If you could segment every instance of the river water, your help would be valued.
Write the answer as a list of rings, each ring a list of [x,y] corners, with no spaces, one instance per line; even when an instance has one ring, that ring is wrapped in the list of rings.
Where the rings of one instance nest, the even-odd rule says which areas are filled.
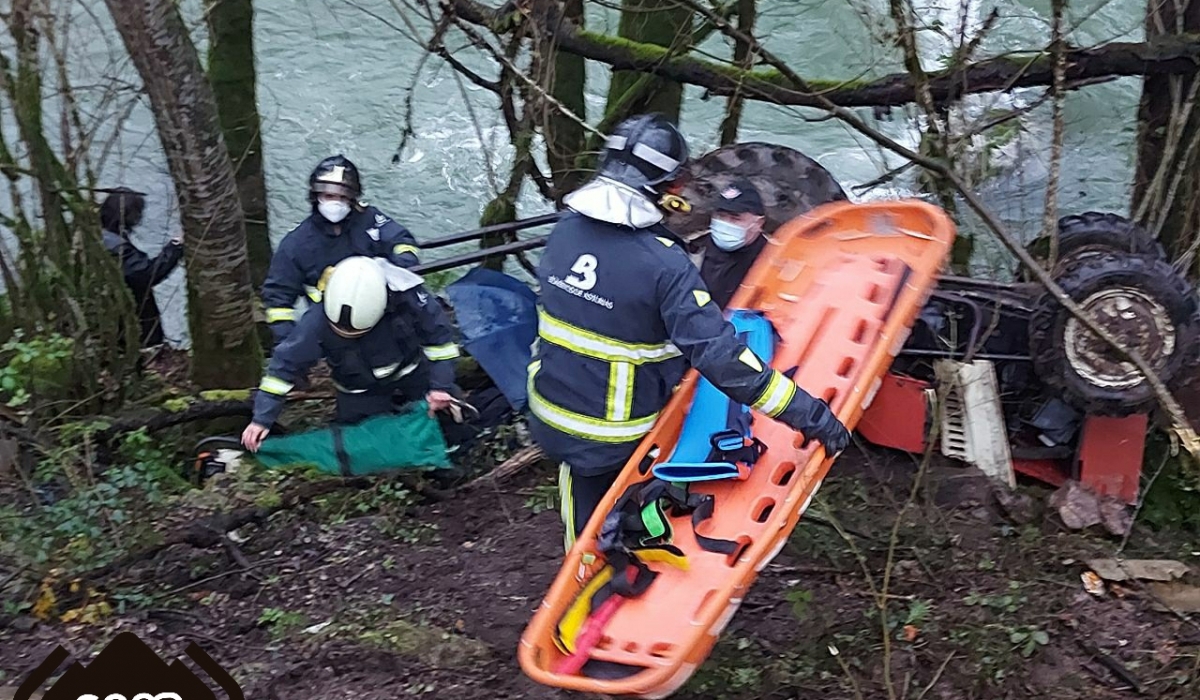
[[[410,22],[428,36],[427,22],[390,0],[256,0],[255,36],[272,239],[277,241],[307,214],[306,179],[313,165],[324,156],[340,151],[356,162],[364,176],[367,198],[410,228],[419,240],[475,226],[482,208],[507,176],[508,138],[492,95],[460,79],[438,59],[430,58],[413,81],[423,53],[406,28]],[[128,185],[149,193],[150,209],[136,241],[152,252],[178,230],[177,206],[148,105],[136,96],[137,79],[100,0],[58,0],[73,5],[72,74],[112,150],[100,168],[103,186]],[[759,33],[765,45],[806,77],[850,79],[896,72],[901,66],[884,38],[888,25],[885,0],[759,0]],[[1092,209],[1126,211],[1140,80],[1123,79],[1074,91],[1065,102],[1066,139],[1059,205],[1063,213]],[[750,102],[742,121],[741,140],[778,142],[801,150],[829,169],[855,199],[899,196],[912,191],[915,180],[906,176],[864,193],[854,190],[902,162],[835,121],[816,121],[817,112]],[[982,163],[978,190],[1005,222],[1026,236],[1040,225],[1050,128],[1049,107],[1043,104],[997,136],[977,138],[971,153]],[[1046,45],[1049,34],[1049,1],[969,2],[965,25],[977,28],[994,6],[1001,14],[995,29],[981,47],[983,55]],[[1072,42],[1081,45],[1142,38],[1143,3],[1126,0],[1073,0],[1069,21]],[[916,0],[928,30],[921,34],[922,58],[928,68],[937,69],[961,23],[960,0]],[[688,87],[681,125],[697,154],[714,147],[725,100],[704,98],[702,89]],[[187,344],[182,271],[157,288],[167,334],[176,343]],[[970,97],[961,112],[968,122],[1033,103],[1042,91],[1026,90],[1013,94]],[[906,145],[916,147],[914,111],[897,109],[890,120],[872,123]],[[592,122],[602,113],[608,78],[603,66],[591,65],[587,74],[588,116]],[[984,235],[974,262],[981,274],[1008,266]],[[496,68],[458,36],[447,42],[470,65],[492,76]],[[409,84],[413,84],[414,139],[397,155]],[[616,32],[616,14],[597,5],[588,12],[589,29]],[[551,208],[528,187],[518,204],[521,216],[538,214]],[[202,52],[206,45],[198,0],[183,4]],[[731,48],[715,34],[700,49],[717,57],[730,56]],[[101,107],[98,95],[117,86],[120,99]]]

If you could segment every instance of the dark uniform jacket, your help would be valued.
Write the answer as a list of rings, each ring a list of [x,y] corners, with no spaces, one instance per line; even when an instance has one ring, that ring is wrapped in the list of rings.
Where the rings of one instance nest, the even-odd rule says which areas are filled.
[[[139,320],[142,347],[147,347],[162,344],[164,340],[161,324],[160,311],[153,294],[152,289],[173,272],[182,258],[183,246],[169,241],[156,257],[152,258],[135,246],[125,237],[109,231],[103,231],[103,241],[105,248],[119,259],[126,284],[131,290]]]
[[[715,303],[722,308],[726,307],[767,242],[765,237],[761,235],[748,245],[740,249],[732,251],[723,250],[708,240],[703,260],[701,264],[701,276]]]
[[[455,360],[459,355],[452,328],[438,301],[421,286],[403,292],[390,294],[388,312],[375,327],[360,337],[346,338],[336,333],[328,322],[321,303],[314,304],[305,312],[293,331],[276,349],[255,399],[253,421],[266,427],[273,425],[283,408],[286,395],[317,361],[324,358],[330,367],[332,378],[340,393],[383,392],[414,385],[414,378],[418,378],[419,394],[407,398],[417,399],[430,390],[453,391],[455,378]]]
[[[551,457],[568,463],[578,476],[595,476],[622,467],[652,425],[690,364],[732,398],[801,430],[835,420],[825,404],[810,397],[782,374],[767,367],[735,335],[677,239],[663,226],[634,230],[569,213],[554,227],[539,265],[540,297],[538,345],[530,368],[529,389],[532,435]]]
[[[266,319],[278,345],[291,332],[297,319],[297,312],[294,307],[299,297],[305,294],[313,303],[320,301],[327,270],[348,257],[356,256],[381,257],[398,266],[408,268],[416,265],[418,248],[412,234],[404,227],[386,216],[373,206],[366,206],[361,211],[356,208],[341,224],[340,234],[335,234],[333,225],[314,213],[284,237],[273,254],[267,278],[262,291]]]

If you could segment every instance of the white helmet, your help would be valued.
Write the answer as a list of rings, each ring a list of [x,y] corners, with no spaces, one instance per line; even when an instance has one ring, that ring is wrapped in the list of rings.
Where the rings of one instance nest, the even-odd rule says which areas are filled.
[[[345,259],[335,266],[328,280],[323,296],[325,314],[335,331],[344,336],[351,337],[363,335],[376,325],[384,315],[388,295],[386,279],[378,263],[372,258],[359,256]]]

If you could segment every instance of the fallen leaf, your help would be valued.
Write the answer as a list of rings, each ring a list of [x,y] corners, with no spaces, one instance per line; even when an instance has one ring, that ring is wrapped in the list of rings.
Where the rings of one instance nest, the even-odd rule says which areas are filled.
[[[1163,605],[1167,606],[1172,611],[1182,613],[1200,613],[1200,586],[1195,586],[1175,582],[1171,583],[1151,583],[1146,585],[1157,599],[1153,601],[1156,609],[1163,609]]]
[[[1096,597],[1102,597],[1105,593],[1105,587],[1103,579],[1093,571],[1086,571],[1081,574],[1081,579],[1086,592]]]
[[[903,629],[905,640],[910,643],[916,640],[920,630],[914,625],[905,625]]]
[[[1145,580],[1150,581],[1171,581],[1187,574],[1190,570],[1188,566],[1176,560],[1138,560],[1094,559],[1086,562],[1089,568],[1104,580],[1111,581]]]

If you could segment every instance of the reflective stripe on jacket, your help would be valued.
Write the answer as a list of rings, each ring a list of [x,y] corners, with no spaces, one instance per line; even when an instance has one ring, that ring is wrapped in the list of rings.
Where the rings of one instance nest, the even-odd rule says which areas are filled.
[[[635,231],[570,213],[555,226],[539,264],[541,295],[538,343],[528,377],[532,435],[552,458],[569,463],[580,475],[600,474],[624,463],[653,424],[690,364],[735,400],[796,427],[806,425],[815,400],[780,373],[769,368],[737,338],[675,237],[661,225]]]

